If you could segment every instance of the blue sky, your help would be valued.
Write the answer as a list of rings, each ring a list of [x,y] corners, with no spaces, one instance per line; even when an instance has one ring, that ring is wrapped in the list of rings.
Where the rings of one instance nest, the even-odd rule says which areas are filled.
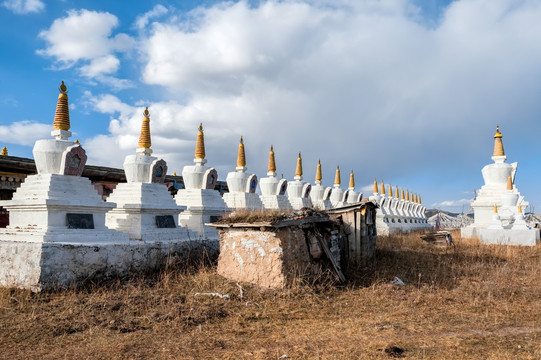
[[[8,146],[10,155],[30,157],[34,140],[49,137],[60,81],[65,80],[69,90],[72,130],[89,154],[89,164],[121,167],[124,157],[135,152],[143,107],[150,106],[154,154],[167,160],[171,173],[192,162],[197,125],[204,122],[209,165],[216,167],[222,180],[234,167],[239,136],[244,135],[249,171],[265,177],[269,146],[274,143],[279,173],[292,180],[298,151],[302,151],[305,180],[313,181],[317,160],[322,159],[324,183],[331,186],[338,163],[342,170],[344,185],[350,169],[355,171],[357,188],[369,193],[374,178],[422,195],[424,205],[458,211],[467,208],[474,188],[482,185],[481,167],[491,162],[495,125],[500,124],[508,162],[519,162],[516,184],[530,204],[541,208],[538,132],[541,109],[541,2],[522,0],[460,0],[454,1],[386,0],[332,1],[328,0],[224,2],[218,1],[84,1],[0,0],[1,39],[2,53],[0,71],[0,103],[3,114],[0,124],[0,146]]]

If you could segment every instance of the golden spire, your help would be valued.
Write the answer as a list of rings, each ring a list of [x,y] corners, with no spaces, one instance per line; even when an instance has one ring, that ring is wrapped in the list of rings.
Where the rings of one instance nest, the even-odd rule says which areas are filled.
[[[354,189],[355,187],[355,185],[354,174],[353,169],[350,174],[349,184],[349,188]]]
[[[274,156],[273,146],[271,145],[269,156],[268,167],[268,172],[273,173],[277,172],[276,171],[275,154]]]
[[[388,194],[389,198],[392,198],[393,196],[393,190],[391,185],[389,183],[388,190]]]
[[[373,193],[376,194],[378,193],[378,184],[376,178],[374,181],[373,189]]]
[[[408,189],[406,192],[406,195],[405,200],[408,201],[410,200],[410,194]]]
[[[338,165],[336,170],[335,177],[334,185],[340,185],[341,183],[341,179],[339,166]]]
[[[498,210],[498,208],[496,204],[494,206],[494,213],[497,214]]]
[[[59,88],[60,93],[58,97],[56,111],[54,119],[53,126],[55,130],[63,130],[68,131],[70,128],[69,110],[68,101],[67,88],[63,81],[62,82]]]
[[[507,190],[513,190],[513,184],[511,176],[508,176],[507,183]]]
[[[415,194],[415,203],[418,204],[419,204],[419,198],[418,194]]]
[[[150,123],[149,112],[148,107],[146,107],[143,114],[144,116],[142,122],[139,140],[138,143],[139,148],[145,148],[147,149],[151,147]]]
[[[3,147],[1,151],[0,155],[5,156],[9,155],[8,154],[8,150],[7,147]]]
[[[409,200],[411,202],[413,202],[413,193],[410,193]]]
[[[321,182],[322,178],[322,173],[320,160],[318,160],[317,168],[316,173],[315,179],[316,183],[319,182]]]
[[[493,156],[505,156],[502,139],[502,135],[499,129],[499,125],[498,124],[496,132],[494,136],[494,149]]]
[[[399,197],[399,190],[397,185],[395,188],[395,198],[398,199]]]
[[[76,144],[80,144],[79,140],[77,138],[75,141]]]
[[[518,207],[518,213],[521,214],[522,212],[522,207],[520,204]]]
[[[401,189],[401,200],[404,200],[405,199],[404,195],[404,191],[405,190]]]
[[[386,194],[384,182],[382,180],[381,185],[381,195],[385,196]]]
[[[303,173],[302,166],[302,161],[301,154],[300,151],[297,160],[295,175],[297,177],[302,177]]]
[[[418,198],[419,201],[420,206],[422,203],[421,197],[419,194],[419,200]]]
[[[238,149],[237,166],[238,167],[245,167],[246,165],[245,150],[243,141],[243,137],[241,136],[239,145]]]
[[[202,123],[201,123],[199,127],[199,131],[198,131],[196,144],[195,153],[195,159],[205,159],[205,152],[204,137]]]

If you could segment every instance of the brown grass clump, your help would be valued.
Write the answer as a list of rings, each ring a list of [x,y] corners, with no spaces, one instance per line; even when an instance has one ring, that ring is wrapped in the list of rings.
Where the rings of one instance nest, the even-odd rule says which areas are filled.
[[[278,210],[247,210],[242,209],[234,211],[217,221],[219,223],[225,224],[236,223],[247,223],[266,222],[273,223],[285,219],[292,214],[289,212],[285,212]]]
[[[217,275],[213,264],[202,264],[198,267],[172,266],[162,273],[89,286],[78,290],[61,290],[36,294],[21,290],[0,289],[0,358],[84,359],[88,358],[137,359],[278,359],[285,355],[295,359],[388,359],[395,358],[426,359],[541,359],[541,305],[541,286],[538,273],[541,263],[541,247],[484,246],[473,240],[462,240],[454,233],[455,247],[440,248],[422,242],[417,234],[379,237],[375,262],[366,268],[348,268],[349,284],[339,288],[324,281],[310,287],[301,281],[294,287],[280,291],[261,291],[255,287],[233,283]],[[389,284],[394,277],[403,279],[405,286]],[[228,294],[229,298],[200,294],[196,293]]]

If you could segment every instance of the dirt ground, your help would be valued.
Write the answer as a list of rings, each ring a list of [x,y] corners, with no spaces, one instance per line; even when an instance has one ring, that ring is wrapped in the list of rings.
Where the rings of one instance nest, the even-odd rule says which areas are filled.
[[[387,359],[396,358],[419,359],[541,359],[541,247],[484,246],[473,240],[461,239],[454,233],[455,247],[443,248],[423,243],[417,234],[378,238],[376,261],[367,268],[348,268],[349,283],[338,286],[329,275],[312,284],[300,279],[297,284],[285,290],[262,291],[255,287],[228,281],[216,274],[216,264],[199,263],[194,266],[175,265],[160,273],[90,285],[80,289],[60,290],[36,294],[21,290],[0,289],[0,359],[266,359]],[[390,284],[394,277],[401,278],[405,286]],[[227,298],[205,293],[227,294]]]

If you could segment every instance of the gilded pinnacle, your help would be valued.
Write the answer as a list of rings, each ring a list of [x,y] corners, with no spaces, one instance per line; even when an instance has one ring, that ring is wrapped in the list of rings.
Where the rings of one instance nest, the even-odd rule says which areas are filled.
[[[385,196],[386,194],[385,186],[383,181],[382,179],[381,186],[381,195]]]
[[[374,181],[373,189],[373,193],[376,194],[378,193],[378,184],[376,178]]]
[[[405,190],[401,189],[401,200],[405,200],[404,191]]]
[[[300,151],[298,157],[297,162],[295,174],[296,177],[302,177],[303,173],[302,166],[302,161],[301,154]]]
[[[142,120],[140,135],[138,143],[139,148],[144,148],[149,149],[151,146],[150,122],[150,121],[148,108],[147,106],[143,114],[144,116]]]
[[[513,190],[513,184],[512,177],[510,176],[508,176],[507,183],[507,190]]]
[[[239,145],[238,150],[237,167],[244,167],[246,166],[245,147],[244,149],[243,137],[241,136]]]
[[[354,174],[353,169],[350,174],[349,184],[349,188],[354,189],[355,187],[355,185]]]
[[[61,130],[68,131],[70,128],[69,110],[68,101],[67,88],[63,81],[62,82],[59,88],[60,93],[58,97],[57,105],[54,119],[53,126],[55,130]]]
[[[268,168],[268,172],[273,173],[277,172],[276,171],[275,155],[274,154],[273,147],[272,144],[270,150],[269,155]]]
[[[505,156],[502,139],[502,135],[499,129],[499,125],[498,124],[496,132],[494,136],[494,149],[493,156]]]
[[[399,189],[397,185],[395,188],[395,198],[398,199],[399,197]]]
[[[338,165],[336,170],[335,177],[334,185],[340,185],[341,183],[341,178],[339,166]]]
[[[388,190],[388,197],[391,198],[393,197],[393,190],[391,185],[389,183]]]
[[[316,172],[315,181],[317,182],[321,182],[322,178],[322,172],[320,160],[318,160],[317,168]]]
[[[0,155],[5,156],[9,155],[8,154],[8,150],[7,147],[3,147],[1,151]]]
[[[195,159],[205,159],[205,154],[204,135],[203,131],[202,122],[199,127],[199,130],[197,136],[195,152]]]

